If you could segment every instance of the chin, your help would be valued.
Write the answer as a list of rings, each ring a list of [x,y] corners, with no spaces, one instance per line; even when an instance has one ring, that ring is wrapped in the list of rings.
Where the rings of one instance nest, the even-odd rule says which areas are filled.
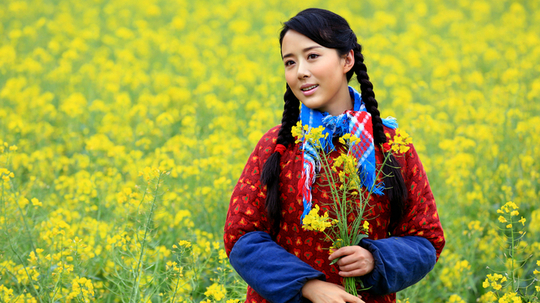
[[[316,102],[310,101],[306,102],[302,102],[302,100],[300,101],[307,107],[314,110],[318,110],[322,112],[324,112],[324,108],[323,107],[320,103],[321,102]]]

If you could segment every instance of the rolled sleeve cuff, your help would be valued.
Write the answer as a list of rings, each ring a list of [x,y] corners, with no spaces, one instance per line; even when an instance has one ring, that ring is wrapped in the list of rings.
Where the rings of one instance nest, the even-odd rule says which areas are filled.
[[[373,240],[365,238],[360,241],[359,245],[372,253],[375,263],[374,270],[369,274],[362,277],[365,287],[369,288],[369,291],[375,294],[382,295],[397,292],[418,282],[433,269],[436,262],[436,252],[434,247],[427,239],[417,236],[405,236],[403,237],[393,237],[385,239]]]
[[[315,279],[325,280],[325,275],[286,250],[273,241],[268,233],[260,231],[253,231],[242,236],[234,245],[230,253],[229,259],[232,266],[245,281],[259,294],[270,302],[299,302],[303,299],[301,291],[305,283],[310,280]]]

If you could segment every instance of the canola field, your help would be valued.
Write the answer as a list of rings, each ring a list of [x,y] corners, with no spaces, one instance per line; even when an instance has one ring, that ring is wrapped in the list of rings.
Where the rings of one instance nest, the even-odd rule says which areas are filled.
[[[243,1],[235,0],[89,0],[1,0],[0,9],[0,302],[243,302],[246,285],[232,269],[223,250],[222,235],[230,195],[249,154],[262,134],[280,122],[285,84],[278,39],[281,24],[306,7],[328,8],[346,18],[359,38],[383,117],[393,116],[411,136],[429,176],[448,244],[434,270],[416,285],[398,293],[399,302],[538,302],[540,287],[540,162],[540,1],[480,0]]]

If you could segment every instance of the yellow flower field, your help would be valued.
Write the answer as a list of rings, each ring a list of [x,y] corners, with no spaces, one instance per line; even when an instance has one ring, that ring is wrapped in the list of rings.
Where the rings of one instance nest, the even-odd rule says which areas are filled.
[[[285,86],[278,37],[281,24],[306,7],[327,8],[347,18],[365,50],[366,63],[383,116],[393,116],[412,139],[427,170],[448,243],[434,270],[423,281],[397,294],[401,302],[537,302],[540,290],[540,207],[540,143],[540,1],[435,0],[285,1],[89,0],[3,0],[0,11],[0,302],[242,302],[246,285],[229,265],[221,240],[230,194],[253,147],[264,132],[280,122]]]

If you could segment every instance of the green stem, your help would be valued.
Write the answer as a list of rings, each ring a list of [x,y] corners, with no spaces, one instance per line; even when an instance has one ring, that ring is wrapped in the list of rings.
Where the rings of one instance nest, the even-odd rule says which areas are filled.
[[[19,203],[17,200],[18,199],[14,199],[16,203],[18,209],[25,228],[26,233],[27,232],[30,243],[30,244],[38,262],[39,263],[40,262],[39,257],[37,252],[33,241],[32,236],[29,229],[27,224],[23,213]]]
[[[355,277],[345,277],[344,280],[344,286],[346,291],[350,294],[355,295],[353,296],[358,296],[357,290],[356,287],[356,281]]]
[[[63,260],[63,256],[62,252],[63,248],[63,235],[62,235],[60,243],[60,260],[62,265],[62,269],[59,273],[59,275],[58,279],[55,284],[54,288],[54,292],[52,297],[51,297],[54,301],[57,291],[58,293],[59,289],[58,285],[60,284],[63,274],[64,270],[65,270],[64,265],[62,262]],[[52,265],[52,260],[53,258],[51,256],[51,263]],[[59,249],[55,249],[56,252]],[[58,246],[55,247],[58,248]]]
[[[330,168],[330,165],[327,158],[328,155],[323,150],[321,154],[323,156],[320,158],[324,159],[325,163],[322,166],[327,176],[330,180],[330,185],[331,193],[333,197],[333,201],[336,201],[338,198],[338,196],[335,190],[332,186],[334,186],[336,185],[332,172]]]
[[[514,236],[514,232],[513,217],[511,214],[510,218],[511,232],[511,248],[510,252],[511,260],[511,272],[512,278],[511,276],[512,284],[512,291],[517,291],[517,289],[515,289],[515,281],[514,257],[515,241]]]
[[[42,303],[41,297],[38,292],[33,283],[32,278],[28,272],[27,267],[25,266],[23,261],[17,253],[14,248],[12,242],[11,244],[11,240],[8,240],[9,244],[11,249],[14,254],[19,260],[24,269],[28,279],[31,285],[34,292],[38,298],[40,303],[41,301]]]
[[[385,155],[384,159],[382,164],[381,165],[379,170],[378,168],[375,178],[375,180],[371,188],[368,193],[367,201],[369,201],[373,192],[374,188],[376,184],[376,180],[378,179],[380,174],[382,171],[384,166],[389,158],[391,154],[391,152],[387,152],[386,155],[383,151],[383,155]],[[381,150],[383,150],[382,146],[381,145]]]
[[[1,200],[3,211],[3,218],[4,228],[4,232],[5,232],[7,236],[8,234],[7,218],[6,213],[7,213],[5,199],[4,200],[5,192],[5,188],[3,180],[2,183],[2,191]]]
[[[154,198],[152,202],[150,212],[148,216],[147,221],[145,225],[145,231],[142,242],[141,247],[141,252],[139,256],[137,266],[135,272],[134,283],[132,291],[132,295],[130,295],[130,302],[137,302],[136,297],[137,297],[140,280],[140,275],[139,271],[142,264],[142,260],[144,255],[145,246],[150,224],[153,217],[153,213],[155,205],[157,199],[157,195],[159,187],[162,174],[160,172],[157,182],[154,193]],[[143,201],[140,202],[143,203]],[[144,195],[143,198],[144,200]]]
[[[176,300],[176,296],[178,289],[180,281],[180,272],[179,275],[178,275],[174,291],[172,297],[172,303],[174,303]]]
[[[322,154],[323,156],[321,157],[325,162],[322,166],[330,182],[330,190],[332,194],[333,198],[332,200],[334,205],[334,208],[338,222],[339,237],[341,238],[343,242],[347,244],[349,242],[347,230],[347,216],[345,212],[344,214],[345,208],[343,207],[339,207],[339,195],[337,191],[337,185],[335,180],[334,180],[332,171],[329,163],[327,158],[327,154],[323,150]]]
[[[320,157],[321,159],[323,169],[327,176],[327,178],[330,183],[330,190],[338,223],[339,236],[343,242],[343,246],[349,246],[360,237],[359,232],[367,202],[369,201],[376,185],[376,181],[380,175],[382,169],[391,155],[390,153],[385,154],[384,160],[376,174],[375,181],[368,192],[367,198],[365,200],[362,192],[358,188],[358,193],[361,205],[358,208],[358,212],[352,225],[351,230],[352,235],[349,234],[348,225],[348,214],[347,193],[350,188],[350,184],[351,180],[345,180],[343,187],[343,191],[340,197],[336,181],[334,178],[332,169],[331,169],[327,154],[321,149]],[[356,287],[356,279],[353,277],[346,277],[343,281],[345,289],[347,292],[356,296],[358,295]],[[347,152],[348,157],[351,152],[350,145]],[[323,231],[326,237],[329,237],[327,233]],[[355,205],[357,203],[351,203]]]

